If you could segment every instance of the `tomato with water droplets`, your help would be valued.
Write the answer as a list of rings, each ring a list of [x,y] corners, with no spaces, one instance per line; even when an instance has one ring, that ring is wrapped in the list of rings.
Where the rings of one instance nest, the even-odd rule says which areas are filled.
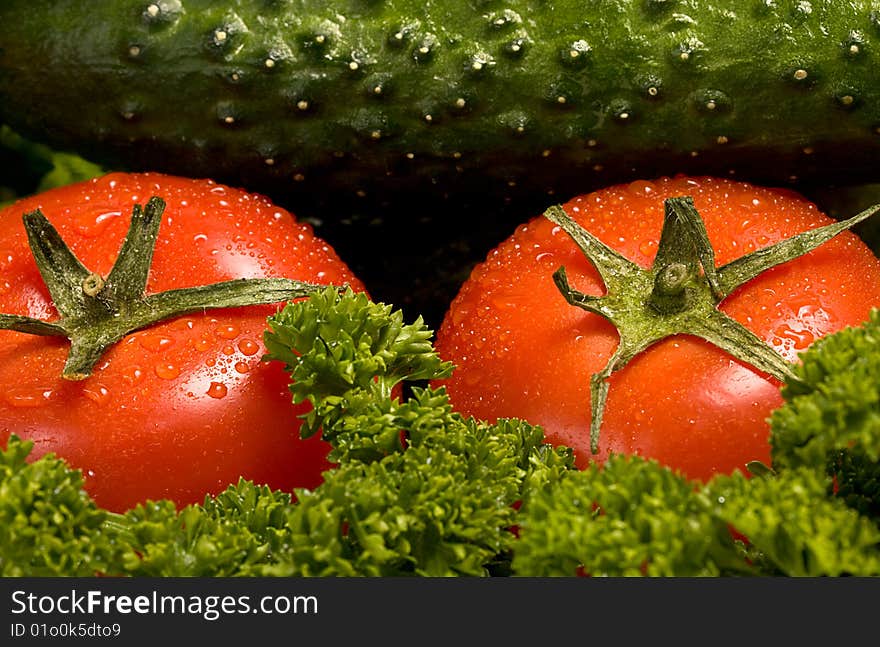
[[[304,405],[293,406],[288,388],[289,378],[281,363],[263,361],[266,318],[284,304],[280,302],[187,313],[128,333],[102,355],[87,378],[74,381],[60,377],[71,345],[67,339],[0,329],[0,442],[13,434],[34,441],[33,459],[51,451],[83,471],[86,489],[100,506],[121,511],[148,499],[169,498],[179,505],[202,501],[207,493],[217,493],[241,477],[284,490],[319,485],[329,446],[317,436],[304,440],[299,437],[299,418]],[[3,264],[0,312],[52,321],[59,315],[32,255],[22,220],[23,214],[39,208],[87,270],[106,278],[118,255],[135,206],[159,195],[166,203],[147,280],[147,294],[244,278],[285,277],[316,284],[348,284],[361,291],[363,286],[332,249],[305,224],[264,197],[214,183],[146,173],[114,174],[26,198],[0,211],[0,258]]]
[[[571,305],[554,279],[554,272],[564,266],[571,286],[586,296],[582,302],[605,295],[607,287],[596,268],[561,226],[540,216],[522,225],[476,266],[448,310],[437,335],[437,352],[457,366],[450,378],[442,381],[455,409],[486,420],[515,417],[543,426],[550,443],[572,447],[579,467],[606,459],[610,452],[652,457],[694,479],[707,480],[717,473],[746,472],[749,461],[770,462],[768,414],[782,403],[779,380],[692,334],[673,334],[651,344],[609,375],[597,446],[591,443],[591,378],[608,366],[623,337],[605,316]],[[730,180],[679,176],[616,186],[574,198],[563,205],[564,212],[581,227],[640,268],[652,267],[660,246],[666,199],[690,195],[704,225],[717,267],[796,234],[834,222],[804,198],[788,190],[760,187]],[[774,266],[746,281],[717,303],[717,309],[790,361],[818,338],[845,327],[865,322],[873,306],[880,306],[880,262],[858,236],[845,231],[801,257]],[[636,310],[651,307],[644,302],[631,305]]]

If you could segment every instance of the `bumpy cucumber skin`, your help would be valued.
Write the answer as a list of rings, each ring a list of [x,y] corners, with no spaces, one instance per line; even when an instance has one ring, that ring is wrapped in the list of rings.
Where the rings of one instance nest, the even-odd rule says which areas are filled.
[[[336,226],[322,232],[380,297],[400,304],[445,303],[472,264],[521,221],[573,195],[619,181],[679,173],[720,174],[776,185],[876,180],[880,175],[880,5],[877,0],[436,0],[3,0],[0,4],[0,121],[39,141],[74,150],[109,166],[203,176],[266,193],[301,216]],[[408,225],[414,240],[404,249],[388,228],[372,226],[377,219]]]
[[[412,189],[448,194],[470,178],[484,195],[579,191],[624,178],[695,170],[735,174],[780,183],[799,176],[863,174],[880,156],[880,6],[876,1],[701,0],[469,0],[227,0],[4,0],[0,9],[0,119],[51,144],[74,148],[102,161],[211,177],[309,201]]]

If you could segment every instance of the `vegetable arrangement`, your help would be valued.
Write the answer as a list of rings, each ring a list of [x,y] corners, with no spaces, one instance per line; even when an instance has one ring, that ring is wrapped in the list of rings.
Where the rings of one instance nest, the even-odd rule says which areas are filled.
[[[741,471],[698,484],[653,461],[634,456],[614,455],[603,468],[575,469],[570,450],[544,444],[540,428],[509,418],[490,424],[454,412],[443,389],[419,388],[421,380],[446,376],[451,366],[437,356],[423,322],[404,324],[401,312],[369,301],[365,295],[328,288],[271,316],[266,341],[271,356],[289,363],[294,399],[314,404],[306,427],[321,430],[333,447],[334,467],[318,487],[289,494],[242,480],[215,497],[177,511],[169,501],[146,503],[120,515],[96,507],[81,488],[81,475],[53,457],[26,462],[29,445],[13,438],[0,456],[0,565],[5,575],[338,575],[640,575],[663,576],[734,575],[880,575],[880,530],[874,496],[880,437],[876,420],[880,374],[880,317],[875,309],[868,323],[819,340],[803,353],[795,387],[783,387],[784,404],[773,416],[773,468],[748,479]],[[391,384],[415,380],[410,399],[389,398]]]
[[[7,0],[0,8],[0,122],[58,149],[72,149],[111,167],[203,177],[265,193],[315,225],[377,296],[438,320],[473,262],[479,261],[512,227],[559,201],[615,183],[677,173],[728,176],[803,189],[875,179],[880,147],[880,69],[875,60],[880,29],[874,0],[803,2],[799,0],[557,0],[552,3],[512,0],[445,1],[273,0]],[[405,251],[389,230],[410,231]],[[417,282],[401,284],[400,273],[416,276]]]
[[[880,264],[871,192],[835,205],[834,220],[790,186],[820,195],[837,184],[877,180],[880,81],[873,51],[880,29],[873,2],[570,2],[368,3],[144,1],[27,3],[11,0],[0,7],[0,110],[2,155],[14,168],[0,185],[0,381],[0,575],[551,576],[879,575],[880,571],[880,426]],[[409,314],[369,294],[398,297]]]

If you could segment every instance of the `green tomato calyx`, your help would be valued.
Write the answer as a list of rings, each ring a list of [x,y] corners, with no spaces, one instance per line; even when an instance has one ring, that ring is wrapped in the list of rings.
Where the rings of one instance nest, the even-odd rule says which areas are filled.
[[[135,204],[129,229],[116,260],[107,278],[85,269],[42,212],[38,210],[24,214],[23,220],[32,254],[59,316],[56,321],[45,321],[21,315],[0,313],[0,328],[42,336],[61,336],[70,340],[71,345],[62,375],[65,379],[80,380],[90,376],[97,362],[110,347],[131,332],[180,315],[212,309],[276,303],[306,296],[325,286],[284,278],[237,279],[208,285],[147,294],[146,286],[165,203],[160,197],[152,197],[144,207]]]
[[[640,353],[663,338],[683,334],[699,337],[722,349],[737,359],[781,381],[792,383],[798,381],[789,361],[747,328],[718,309],[719,304],[736,289],[770,268],[801,256],[880,211],[880,205],[873,206],[848,219],[799,234],[748,254],[720,267],[716,267],[715,256],[702,219],[689,195],[667,199],[664,203],[664,220],[656,256],[651,268],[643,268],[606,245],[573,220],[560,206],[551,207],[543,214],[567,233],[596,269],[606,288],[604,296],[587,295],[571,287],[564,266],[553,273],[554,282],[569,303],[609,320],[618,330],[619,344],[604,368],[590,377],[591,404],[590,441],[592,453],[598,453],[601,423],[609,389],[608,378]]]

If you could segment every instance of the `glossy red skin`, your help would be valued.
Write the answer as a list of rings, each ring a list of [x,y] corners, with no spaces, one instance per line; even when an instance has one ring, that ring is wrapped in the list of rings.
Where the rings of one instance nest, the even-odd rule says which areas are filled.
[[[455,409],[480,418],[518,417],[543,426],[550,442],[573,447],[578,467],[607,458],[609,452],[638,454],[655,458],[694,479],[706,480],[716,473],[745,472],[748,461],[757,460],[770,464],[768,415],[782,403],[778,382],[737,361],[716,347],[691,336],[676,336],[656,344],[612,376],[597,456],[589,450],[589,376],[603,368],[617,344],[617,332],[607,320],[566,303],[550,278],[554,270],[564,264],[573,287],[595,296],[605,292],[596,272],[564,232],[541,216],[521,226],[476,267],[451,305],[437,334],[437,352],[457,365],[452,377],[444,381]],[[793,234],[832,222],[805,199],[788,191],[767,189],[720,179],[675,177],[618,186],[574,199],[564,205],[566,212],[602,240],[642,266],[649,267],[656,252],[665,198],[690,194],[704,219],[719,265]],[[880,305],[880,262],[855,234],[845,233],[804,257],[770,270],[723,301],[720,308],[792,360],[817,337],[866,320],[871,307]]]
[[[148,499],[172,498],[178,505],[203,501],[206,494],[217,493],[242,477],[283,490],[319,485],[329,446],[317,437],[300,440],[298,415],[305,409],[291,405],[289,377],[279,362],[261,362],[266,318],[284,304],[276,304],[190,314],[130,334],[104,356],[91,377],[75,383],[60,377],[69,344],[64,340],[0,331],[0,440],[4,445],[11,432],[35,442],[32,459],[51,451],[84,472],[85,487],[99,505],[119,512]],[[332,250],[305,225],[263,197],[216,184],[156,174],[112,174],[96,180],[50,191],[0,210],[0,311],[50,320],[58,317],[27,246],[21,215],[39,207],[86,267],[105,276],[109,272],[129,224],[132,206],[158,194],[167,202],[148,282],[148,293],[245,277],[286,277],[319,283],[350,284],[358,291],[364,287]]]

